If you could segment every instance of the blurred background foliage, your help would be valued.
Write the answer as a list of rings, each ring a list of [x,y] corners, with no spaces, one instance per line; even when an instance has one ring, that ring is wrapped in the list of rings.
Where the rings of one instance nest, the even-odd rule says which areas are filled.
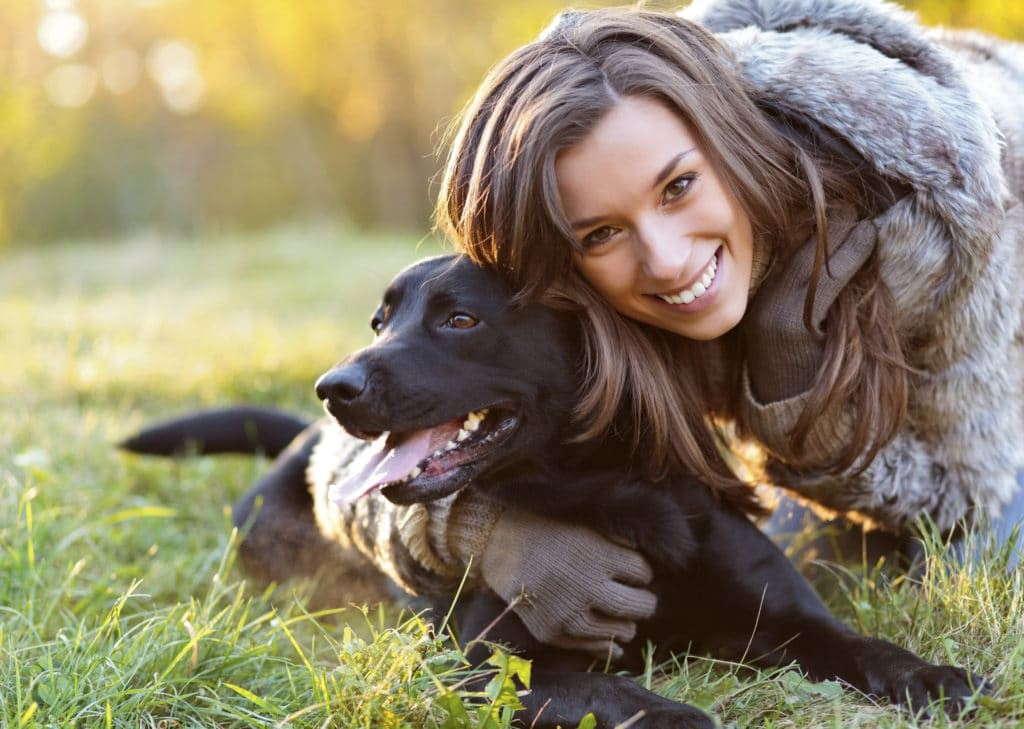
[[[286,219],[332,217],[366,228],[426,230],[440,160],[436,153],[444,129],[493,62],[534,35],[568,0],[22,0],[0,0],[0,245],[103,236],[147,228],[189,234],[224,228],[257,228]],[[1008,0],[923,0],[906,3],[928,22],[979,28],[1010,38],[1024,38],[1024,3]]]

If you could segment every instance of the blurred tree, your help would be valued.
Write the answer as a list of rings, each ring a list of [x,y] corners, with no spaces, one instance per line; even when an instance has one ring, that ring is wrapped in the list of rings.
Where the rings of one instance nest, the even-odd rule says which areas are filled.
[[[428,225],[440,134],[493,62],[531,37],[569,0],[525,0],[496,4],[488,0],[258,0],[3,0],[0,4],[0,220],[0,243],[107,234],[148,225],[187,231],[218,225],[259,226],[286,217],[309,215],[341,216],[362,225],[423,229]],[[913,4],[929,22],[981,27],[1012,37],[1024,37],[1024,10],[1017,3],[923,0]],[[589,0],[588,5],[615,4],[615,0]]]

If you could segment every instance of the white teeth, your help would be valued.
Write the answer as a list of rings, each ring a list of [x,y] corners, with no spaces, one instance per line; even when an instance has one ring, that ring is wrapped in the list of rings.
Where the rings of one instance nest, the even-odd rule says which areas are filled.
[[[455,440],[460,442],[464,440],[470,436],[470,432],[462,428],[458,433]]]
[[[417,466],[409,473],[408,478],[413,479],[420,475],[422,473],[422,469]]]
[[[705,294],[713,281],[717,272],[717,256],[713,257],[700,278],[692,287],[680,291],[673,295],[658,294],[658,297],[670,304],[688,304],[701,297]]]

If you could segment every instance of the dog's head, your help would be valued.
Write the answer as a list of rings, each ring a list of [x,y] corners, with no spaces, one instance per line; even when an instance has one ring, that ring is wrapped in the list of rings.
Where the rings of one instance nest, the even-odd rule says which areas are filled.
[[[315,391],[329,413],[353,436],[374,441],[363,450],[345,476],[332,485],[331,499],[338,502],[349,502],[376,488],[395,503],[425,502],[451,494],[479,476],[530,458],[538,451],[565,439],[577,390],[577,333],[573,316],[538,305],[516,305],[499,276],[460,257],[448,256],[423,260],[402,271],[391,283],[370,323],[376,335],[373,343],[345,358],[318,380]]]

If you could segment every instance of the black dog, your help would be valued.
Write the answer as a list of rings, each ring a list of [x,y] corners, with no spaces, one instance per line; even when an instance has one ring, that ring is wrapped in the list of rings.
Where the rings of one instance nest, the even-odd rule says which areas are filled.
[[[458,257],[425,260],[406,269],[390,285],[373,319],[376,341],[339,363],[317,381],[316,392],[333,418],[307,428],[277,460],[272,469],[235,507],[235,523],[254,522],[240,550],[245,566],[277,581],[326,557],[352,503],[374,488],[398,504],[431,501],[466,487],[485,489],[506,502],[632,540],[654,565],[658,610],[626,648],[625,666],[638,665],[643,645],[653,640],[662,652],[691,649],[731,659],[745,658],[762,663],[796,662],[814,679],[837,678],[864,692],[921,708],[942,696],[947,710],[959,710],[984,681],[954,667],[933,665],[888,642],[862,636],[832,616],[786,558],[739,509],[691,478],[678,477],[659,483],[644,483],[631,467],[631,448],[613,437],[598,442],[571,442],[571,413],[578,387],[578,331],[574,316],[537,305],[515,306],[497,276]],[[523,719],[528,726],[573,725],[592,710],[601,726],[612,726],[645,711],[638,727],[711,727],[711,719],[693,707],[661,698],[622,676],[583,672],[590,657],[537,643],[510,613],[488,637],[509,642],[536,661]],[[183,419],[144,432],[124,445],[134,451],[167,454],[194,440],[202,451],[252,450],[297,433],[305,424],[261,411],[241,409]],[[463,610],[463,630],[469,635],[489,624],[505,605],[481,591],[470,596]],[[252,522],[256,501],[264,505]]]

